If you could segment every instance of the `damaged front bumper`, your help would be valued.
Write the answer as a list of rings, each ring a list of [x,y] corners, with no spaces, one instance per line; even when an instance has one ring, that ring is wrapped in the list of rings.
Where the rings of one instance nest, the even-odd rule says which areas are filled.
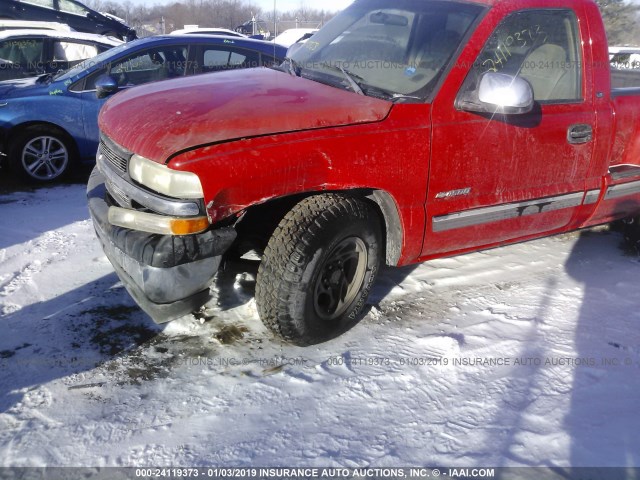
[[[90,177],[87,190],[89,208],[96,232],[105,253],[126,289],[142,309],[157,323],[164,323],[184,316],[203,306],[211,297],[209,288],[221,262],[222,255],[226,252],[236,238],[236,231],[231,227],[211,230],[198,234],[183,236],[174,236],[154,234],[113,226],[108,221],[109,206],[104,176],[96,166]]]

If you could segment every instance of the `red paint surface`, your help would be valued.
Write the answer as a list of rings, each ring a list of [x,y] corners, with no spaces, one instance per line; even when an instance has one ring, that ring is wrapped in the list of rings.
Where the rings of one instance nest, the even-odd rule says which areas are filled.
[[[202,180],[210,216],[216,221],[268,200],[299,193],[362,188],[383,190],[393,198],[400,216],[403,233],[401,264],[503,244],[609,221],[628,212],[628,204],[640,206],[640,194],[624,200],[602,201],[606,189],[612,182],[608,171],[609,165],[640,162],[640,95],[611,97],[606,36],[597,6],[588,0],[505,0],[487,3],[493,5],[462,50],[432,104],[393,104],[265,69],[194,77],[178,81],[157,83],[120,94],[106,104],[99,122],[104,132],[122,146],[158,162],[168,161],[171,168],[196,172]],[[583,101],[570,104],[542,105],[533,124],[527,127],[454,109],[454,101],[472,63],[499,22],[512,11],[528,8],[572,8],[578,17],[582,48]],[[602,192],[597,203],[436,233],[431,228],[433,217],[485,207],[598,189]],[[593,125],[594,140],[582,146],[567,143],[567,129],[578,122]],[[441,199],[436,194],[470,187],[470,195]],[[617,183],[640,180],[634,177]]]
[[[101,131],[127,149],[154,161],[163,162],[178,152],[198,146],[247,137],[380,121],[386,117],[391,107],[391,103],[369,97],[356,96],[346,91],[266,68],[232,71],[154,83],[121,92],[106,103],[100,113],[99,124]]]

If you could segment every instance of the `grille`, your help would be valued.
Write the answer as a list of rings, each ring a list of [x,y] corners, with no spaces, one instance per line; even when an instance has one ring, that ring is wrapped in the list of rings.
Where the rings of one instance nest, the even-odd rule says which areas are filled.
[[[111,182],[107,181],[106,183],[107,189],[116,203],[121,207],[130,208],[132,207],[131,199],[127,196],[125,192],[121,190],[121,189]]]
[[[116,152],[111,148],[102,140],[100,142],[100,151],[106,160],[112,165],[119,171],[123,173],[127,172],[128,159],[122,156]]]

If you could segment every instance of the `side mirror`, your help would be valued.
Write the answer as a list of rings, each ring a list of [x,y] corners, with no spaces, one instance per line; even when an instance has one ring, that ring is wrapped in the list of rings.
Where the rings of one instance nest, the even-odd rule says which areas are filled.
[[[112,77],[106,74],[100,76],[96,81],[96,95],[98,99],[104,98],[117,92],[119,88],[117,81]]]
[[[492,72],[488,72],[482,75],[477,90],[464,93],[456,103],[458,108],[465,111],[495,114],[522,114],[529,113],[533,108],[534,104],[533,91],[531,85],[521,77],[515,77],[505,74]]]

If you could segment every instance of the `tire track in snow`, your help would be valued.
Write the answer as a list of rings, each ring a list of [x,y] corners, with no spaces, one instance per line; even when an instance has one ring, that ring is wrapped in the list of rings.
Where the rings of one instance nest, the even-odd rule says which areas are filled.
[[[65,260],[68,256],[71,249],[75,244],[76,234],[67,234],[60,231],[51,231],[46,233],[29,248],[25,251],[20,252],[8,260],[9,267],[11,268],[12,259],[17,264],[21,259],[28,258],[32,259],[29,263],[13,266],[18,269],[11,274],[3,274],[0,278],[0,297],[6,297],[14,293],[26,285],[32,284],[37,292],[38,288],[34,283],[34,277],[50,264],[56,262]],[[6,248],[0,255],[3,261],[6,259]]]
[[[0,296],[7,296],[13,293],[20,288],[25,285],[32,282],[33,276],[42,270],[42,265],[40,261],[37,260],[28,264],[19,271],[14,274],[11,279],[4,286],[0,292]]]

